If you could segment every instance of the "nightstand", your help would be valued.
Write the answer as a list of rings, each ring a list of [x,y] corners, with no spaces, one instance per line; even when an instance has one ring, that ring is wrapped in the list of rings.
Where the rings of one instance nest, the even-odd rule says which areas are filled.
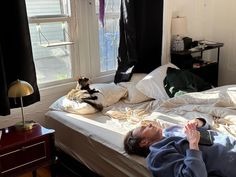
[[[216,43],[209,45],[202,49],[201,48],[194,50],[186,50],[178,52],[174,51],[171,52],[171,62],[177,66],[181,69],[186,69],[195,74],[204,80],[210,83],[214,86],[218,86],[218,68],[220,56],[220,49],[225,44],[216,42]],[[203,52],[208,50],[212,50],[214,49],[218,50],[217,51],[217,58],[213,61],[215,62],[208,62],[204,60],[203,56]],[[196,54],[200,54],[196,56],[192,56]]]
[[[54,130],[45,128],[36,122],[32,130],[23,131],[15,130],[17,129],[13,126],[1,129],[2,133],[0,144],[0,177],[7,177],[16,176],[29,171],[32,171],[34,177],[36,177],[36,172],[37,168],[48,165],[51,165],[51,177],[55,177],[55,171],[53,170],[55,161],[55,159]]]

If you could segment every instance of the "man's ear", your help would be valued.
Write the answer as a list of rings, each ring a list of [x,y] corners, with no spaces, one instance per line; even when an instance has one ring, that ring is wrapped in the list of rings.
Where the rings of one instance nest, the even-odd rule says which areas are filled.
[[[150,143],[150,141],[146,139],[142,139],[139,144],[140,147],[145,147],[149,145]]]

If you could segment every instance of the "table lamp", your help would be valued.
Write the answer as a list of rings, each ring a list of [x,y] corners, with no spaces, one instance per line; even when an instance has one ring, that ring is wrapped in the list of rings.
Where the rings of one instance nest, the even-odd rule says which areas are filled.
[[[8,97],[16,99],[16,98],[20,98],[21,111],[22,117],[22,121],[18,123],[15,124],[16,128],[19,130],[27,130],[32,129],[33,123],[32,125],[32,121],[25,121],[24,114],[23,105],[23,101],[22,97],[30,95],[34,92],[33,88],[28,82],[24,81],[18,79],[10,84],[8,91]]]
[[[183,51],[184,49],[184,42],[181,36],[185,34],[187,30],[186,19],[185,17],[181,17],[177,16],[178,17],[172,18],[171,26],[171,30],[172,34],[174,37],[172,42],[172,46],[171,47],[172,51]]]

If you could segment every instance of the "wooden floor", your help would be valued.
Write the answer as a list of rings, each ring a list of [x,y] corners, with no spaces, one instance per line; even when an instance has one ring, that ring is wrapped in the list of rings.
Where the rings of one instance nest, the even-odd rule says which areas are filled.
[[[55,166],[56,172],[56,177],[102,177],[97,174],[93,172],[87,167],[75,159],[64,152],[57,148],[56,153],[57,158]],[[37,169],[37,177],[51,177],[50,168],[48,167],[44,167]],[[32,172],[29,172],[22,175],[17,176],[19,177],[32,177]]]
[[[62,167],[60,167],[60,170],[58,167],[57,174],[56,176],[59,177],[81,177],[83,176],[72,174],[73,173],[69,171]],[[37,171],[37,177],[51,177],[50,171],[49,167],[42,167],[44,168],[39,168]],[[26,173],[22,175],[18,176],[21,177],[32,177],[32,173],[31,172],[27,172],[29,173]]]
[[[75,159],[62,151],[58,149],[56,155],[57,153],[57,160],[55,168],[56,170],[56,177],[102,177],[88,169],[86,166],[79,162]],[[37,170],[37,177],[51,177],[50,170],[50,168],[48,167],[43,167],[38,169]],[[19,176],[17,177],[32,177],[32,172],[29,172]]]
[[[49,168],[45,167],[46,168],[41,168],[37,170],[37,177],[51,177],[50,174]],[[22,175],[18,176],[21,177],[32,177],[32,173],[31,172],[27,172],[29,173],[26,173]]]

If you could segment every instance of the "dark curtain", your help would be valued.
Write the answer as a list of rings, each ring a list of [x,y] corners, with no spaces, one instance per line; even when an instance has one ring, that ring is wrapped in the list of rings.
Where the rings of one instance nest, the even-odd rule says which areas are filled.
[[[118,52],[118,68],[115,77],[115,83],[121,82],[130,80],[132,73],[149,73],[157,67],[161,65],[162,46],[163,20],[163,0],[121,0],[120,32],[120,40]]]
[[[35,68],[33,58],[30,36],[25,2],[26,1],[22,0],[7,1],[9,0],[1,2],[1,25],[0,58],[0,115],[6,115],[10,114],[10,108],[15,108],[20,106],[20,102],[19,100],[9,99],[7,95],[9,84],[18,79],[23,80],[28,82],[32,85],[34,89],[34,93],[29,96],[23,97],[24,106],[27,106],[40,100],[40,96],[37,84]]]

